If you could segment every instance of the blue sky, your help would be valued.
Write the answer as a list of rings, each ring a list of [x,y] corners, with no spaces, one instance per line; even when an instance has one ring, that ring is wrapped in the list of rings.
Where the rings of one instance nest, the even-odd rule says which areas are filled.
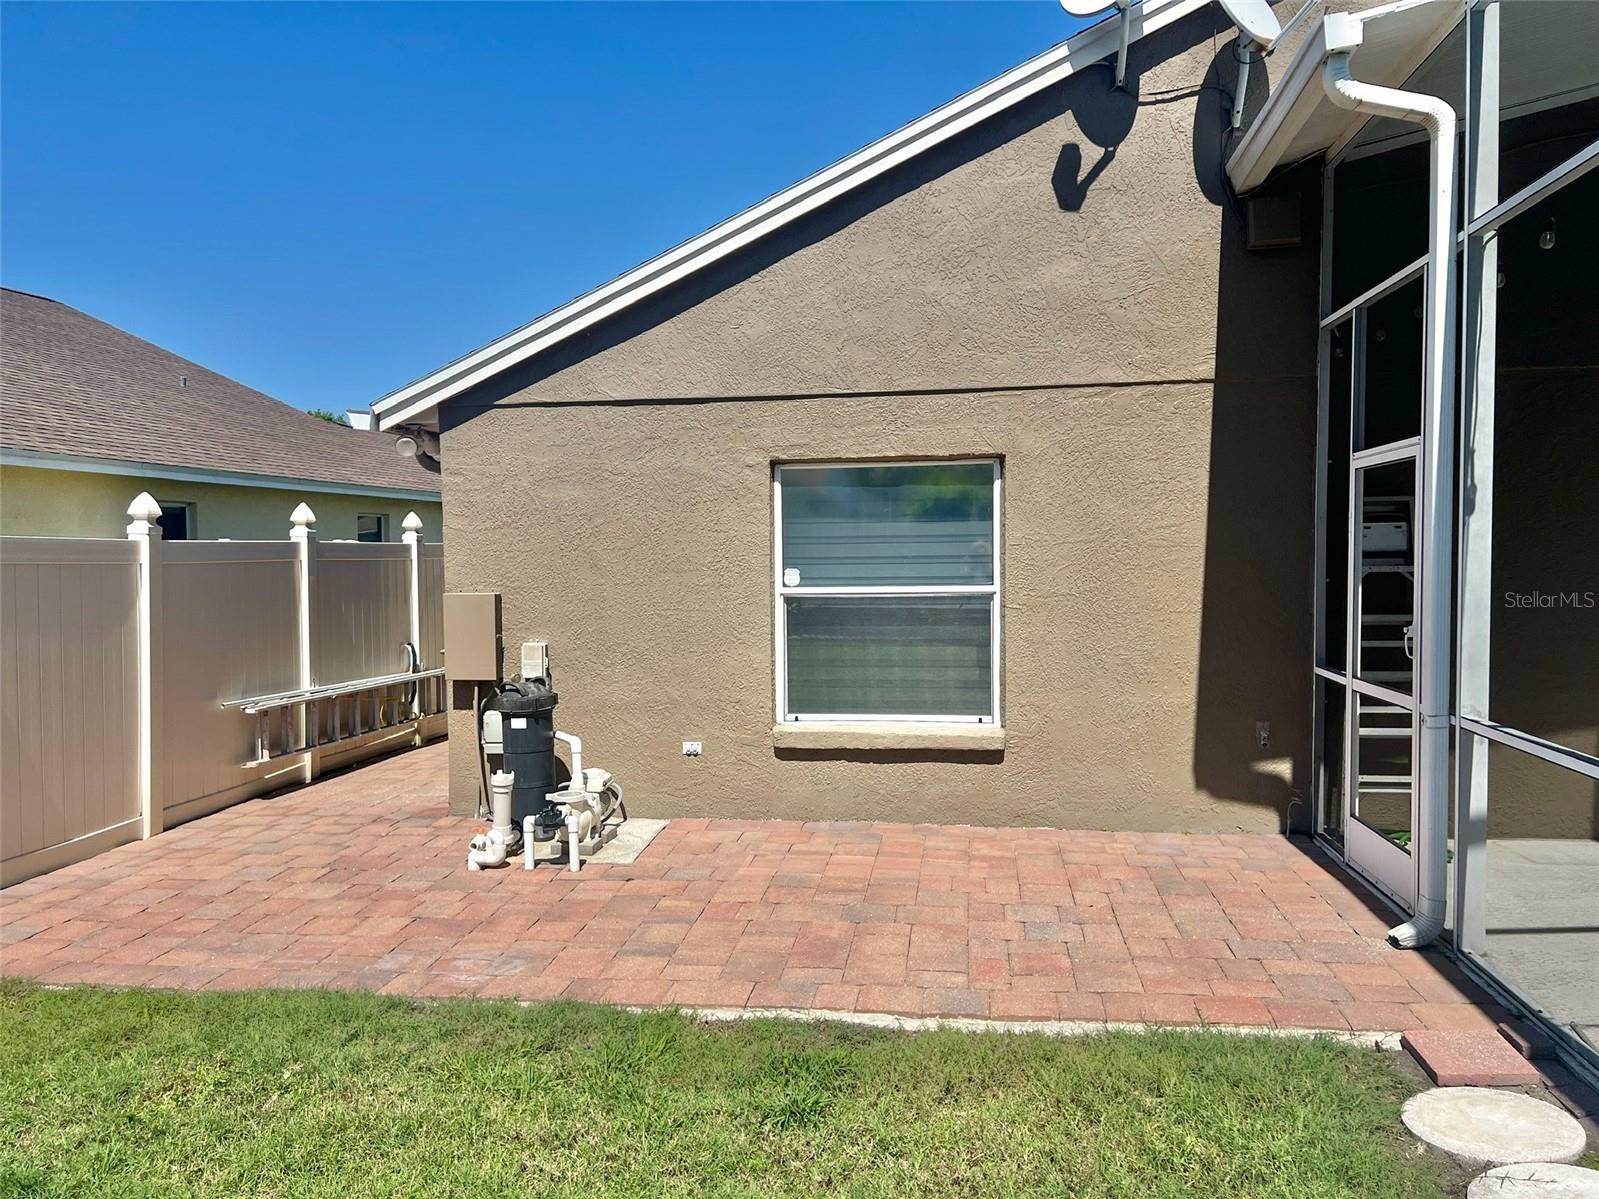
[[[4,4],[0,9],[0,272],[6,285],[55,297],[298,406],[357,407],[624,270],[1057,42],[1079,26],[1051,0],[1009,3],[259,4]]]

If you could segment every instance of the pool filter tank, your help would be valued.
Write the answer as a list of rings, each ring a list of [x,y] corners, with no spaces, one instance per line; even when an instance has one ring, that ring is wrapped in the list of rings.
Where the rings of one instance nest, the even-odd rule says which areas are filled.
[[[512,825],[522,829],[526,817],[533,816],[536,840],[547,841],[559,835],[564,818],[547,797],[558,788],[555,772],[555,731],[553,713],[558,703],[558,695],[543,677],[503,683],[487,702],[483,711],[497,715],[503,744],[503,769],[515,776],[512,792]]]

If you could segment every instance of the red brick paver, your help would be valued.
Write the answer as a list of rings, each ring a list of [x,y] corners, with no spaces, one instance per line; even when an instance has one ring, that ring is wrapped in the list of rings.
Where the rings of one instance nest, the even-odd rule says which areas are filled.
[[[1438,1086],[1472,1086],[1483,1087],[1536,1085],[1542,1080],[1538,1068],[1523,1057],[1497,1030],[1453,1031],[1420,1029],[1404,1032],[1402,1044]]]
[[[1370,1031],[1487,1029],[1504,1015],[1439,955],[1392,950],[1381,939],[1392,918],[1312,846],[1285,837],[954,828],[945,826],[675,819],[634,865],[468,873],[463,856],[473,822],[445,815],[445,746],[412,751],[280,797],[250,802],[0,893],[0,971],[50,982],[194,988],[324,987],[420,996],[561,997],[622,1004],[775,1007],[1018,1020],[1102,1020]]]

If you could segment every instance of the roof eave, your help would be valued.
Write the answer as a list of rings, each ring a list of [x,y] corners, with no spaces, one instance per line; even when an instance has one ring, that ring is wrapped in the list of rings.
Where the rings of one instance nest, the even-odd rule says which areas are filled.
[[[1333,107],[1322,86],[1322,68],[1331,53],[1342,50],[1357,50],[1371,31],[1416,22],[1416,30],[1396,44],[1407,46],[1408,52],[1370,81],[1396,86],[1406,80],[1455,25],[1462,11],[1459,0],[1398,0],[1363,11],[1326,14],[1307,34],[1276,87],[1227,162],[1227,173],[1236,191],[1242,194],[1259,187],[1276,169],[1320,152],[1335,154],[1366,124],[1367,116],[1344,109],[1336,132],[1320,137],[1313,148],[1300,147],[1297,153],[1291,150],[1302,131],[1317,113]],[[1437,9],[1439,20],[1429,20],[1427,10]]]
[[[394,486],[350,483],[159,463],[68,454],[0,446],[0,465],[93,474],[108,474],[230,486],[243,486],[275,490],[377,497],[425,503],[438,503],[442,497],[440,491]]]
[[[1235,189],[1244,194],[1259,186],[1281,162],[1285,151],[1321,103],[1319,76],[1327,54],[1326,23],[1324,18],[1305,37],[1278,83],[1228,161],[1226,169]]]

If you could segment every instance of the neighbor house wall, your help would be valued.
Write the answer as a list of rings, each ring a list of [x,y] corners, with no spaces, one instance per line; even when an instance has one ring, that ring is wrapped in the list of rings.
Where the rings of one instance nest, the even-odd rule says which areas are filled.
[[[380,513],[388,516],[386,540],[399,542],[403,517],[414,509],[423,520],[426,538],[436,541],[443,520],[441,503],[380,497],[180,481],[145,477],[6,465],[0,467],[0,535],[102,538],[120,536],[127,523],[127,507],[135,496],[146,490],[163,503],[194,503],[196,524],[190,536],[203,539],[281,540],[289,526],[289,515],[302,500],[316,512],[318,533],[326,539],[355,539],[358,513]]]
[[[1108,64],[1086,70],[598,329],[477,388],[442,410],[448,590],[502,592],[508,666],[523,638],[551,640],[561,726],[581,734],[589,761],[617,772],[634,813],[1261,832],[1307,821],[1315,383],[1315,173],[1306,176],[1304,248],[1252,255],[1242,248],[1242,212],[1220,174],[1235,60],[1207,10],[1133,47],[1132,96],[1112,90]],[[778,460],[996,455],[1004,459],[1003,751],[788,749],[774,744],[771,470]],[[451,724],[451,808],[471,810],[479,780],[466,687]],[[703,741],[703,757],[683,758],[684,739]]]

